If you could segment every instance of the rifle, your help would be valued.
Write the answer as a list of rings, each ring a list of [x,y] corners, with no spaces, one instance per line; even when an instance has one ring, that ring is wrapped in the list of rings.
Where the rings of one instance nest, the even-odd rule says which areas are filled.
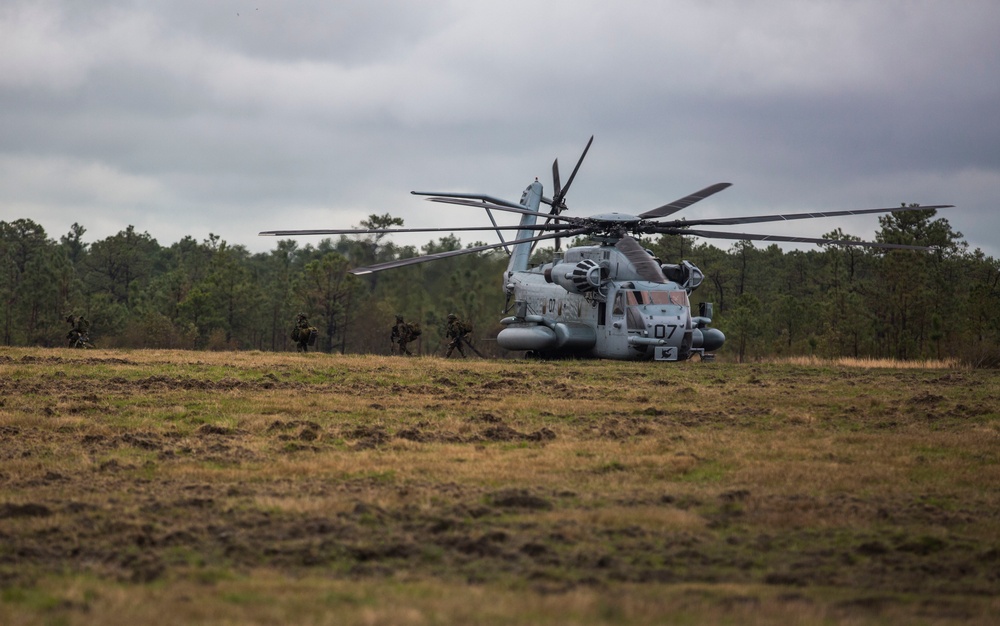
[[[462,339],[465,343],[475,354],[481,358],[485,358],[472,344],[469,340],[466,335],[462,335]]]

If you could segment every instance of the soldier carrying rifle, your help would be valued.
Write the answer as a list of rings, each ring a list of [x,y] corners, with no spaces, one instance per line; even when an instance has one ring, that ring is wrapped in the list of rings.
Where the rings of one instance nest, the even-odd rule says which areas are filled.
[[[462,357],[465,358],[465,353],[463,347],[463,343],[473,347],[468,342],[467,336],[472,330],[471,326],[457,317],[453,312],[447,316],[446,337],[450,340],[446,354],[446,358],[450,357],[453,351],[457,348]]]

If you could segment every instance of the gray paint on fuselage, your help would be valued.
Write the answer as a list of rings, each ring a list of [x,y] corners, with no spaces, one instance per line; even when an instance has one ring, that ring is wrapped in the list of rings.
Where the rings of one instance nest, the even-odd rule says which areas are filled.
[[[545,281],[544,271],[550,264],[522,272],[515,272],[508,281],[520,300],[527,304],[527,314],[538,315],[554,322],[572,323],[579,322],[596,329],[596,344],[591,348],[578,354],[582,356],[641,360],[653,358],[653,346],[633,346],[628,343],[629,334],[646,337],[655,336],[649,329],[664,328],[666,345],[680,347],[691,330],[691,316],[689,308],[678,305],[649,304],[615,307],[615,300],[620,292],[625,300],[625,292],[637,290],[648,292],[685,291],[675,283],[653,283],[637,280],[608,282],[606,300],[595,295],[587,296],[570,292],[557,284]],[[567,260],[578,261],[587,258],[596,259],[609,250],[613,253],[608,260],[616,263],[620,254],[616,250],[605,247],[588,249],[571,249],[572,255],[567,253]],[[629,308],[641,321],[642,327],[630,329],[628,322]],[[599,319],[602,308],[605,312],[605,319]]]

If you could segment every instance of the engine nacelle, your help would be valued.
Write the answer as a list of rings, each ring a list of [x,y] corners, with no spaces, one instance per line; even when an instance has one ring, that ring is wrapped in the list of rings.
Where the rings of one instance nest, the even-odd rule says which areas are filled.
[[[691,262],[685,260],[678,264],[665,264],[661,265],[661,269],[666,277],[670,280],[680,285],[690,293],[692,291],[702,284],[704,277],[703,272]]]
[[[544,275],[547,282],[557,284],[570,292],[580,294],[599,290],[601,286],[609,277],[609,269],[595,261],[591,259],[584,259],[576,263],[558,263],[545,270]]]

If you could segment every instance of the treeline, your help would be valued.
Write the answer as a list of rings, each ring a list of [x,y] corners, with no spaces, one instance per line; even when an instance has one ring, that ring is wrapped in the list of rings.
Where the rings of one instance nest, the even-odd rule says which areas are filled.
[[[1000,366],[1000,262],[977,249],[971,253],[961,234],[952,230],[946,219],[935,217],[935,210],[892,213],[880,218],[877,242],[935,247],[936,251],[884,250],[844,245],[825,245],[814,250],[782,252],[775,244],[761,249],[741,240],[725,251],[682,237],[663,238],[654,249],[665,258],[687,257],[705,272],[706,278],[695,299],[715,301],[719,327],[728,335],[726,351],[742,360],[759,356],[808,355],[835,357],[918,359],[956,359],[978,366]],[[827,239],[859,241],[839,229],[822,236]]]
[[[396,314],[420,323],[424,331],[415,349],[424,354],[442,354],[445,317],[453,312],[474,325],[476,346],[486,355],[503,356],[494,341],[505,304],[501,279],[508,257],[502,252],[474,254],[358,277],[348,274],[349,267],[461,248],[461,241],[449,235],[420,247],[399,247],[383,236],[326,238],[313,245],[283,239],[268,253],[252,253],[213,234],[201,242],[189,237],[166,247],[131,226],[111,237],[87,244],[83,225],[75,224],[56,241],[29,218],[0,223],[0,342],[6,345],[65,346],[68,315],[83,315],[91,322],[91,338],[100,347],[284,351],[296,348],[289,335],[297,313],[304,312],[319,331],[318,349],[328,352],[390,353],[389,330]],[[693,302],[715,302],[715,325],[729,337],[722,353],[741,360],[778,355],[806,355],[912,359],[954,358],[978,365],[997,365],[1000,355],[1000,263],[978,250],[971,252],[961,236],[931,210],[896,213],[880,218],[879,242],[937,246],[933,253],[840,246],[785,252],[774,245],[761,248],[743,240],[724,250],[688,237],[670,236],[643,242],[666,263],[688,258],[705,272],[705,282],[693,295]],[[371,215],[362,227],[402,226],[399,218]],[[833,239],[854,239],[838,230],[824,236]],[[547,261],[547,251],[539,251],[537,262]]]

